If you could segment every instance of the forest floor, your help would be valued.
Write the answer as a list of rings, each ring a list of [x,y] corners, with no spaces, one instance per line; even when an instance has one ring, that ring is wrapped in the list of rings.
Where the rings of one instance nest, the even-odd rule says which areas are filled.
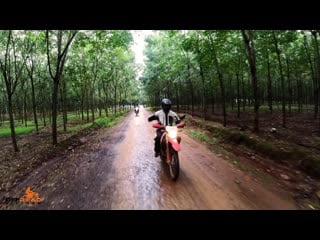
[[[279,183],[294,193],[295,198],[299,204],[311,209],[315,208],[320,210],[320,147],[319,120],[315,119],[312,111],[306,112],[297,112],[287,113],[286,129],[282,127],[282,112],[275,110],[272,115],[266,111],[260,111],[259,116],[259,124],[260,130],[259,134],[253,134],[253,112],[248,112],[240,115],[241,119],[237,118],[237,113],[227,113],[227,128],[222,128],[223,118],[221,114],[207,113],[207,121],[204,121],[202,112],[198,111],[194,111],[193,117],[189,116],[191,127],[202,131],[203,135],[207,136],[210,141],[200,136],[197,137],[207,143],[208,147],[213,149],[218,145],[227,151],[236,154],[239,158],[238,165],[245,162],[256,167],[257,172],[263,172],[274,177],[279,180]],[[192,112],[183,110],[188,114]],[[270,129],[275,128],[275,132]]]
[[[0,136],[0,207],[1,209],[1,204],[10,202],[10,198],[4,197],[2,196],[7,196],[9,191],[16,186],[28,176],[36,169],[43,165],[45,165],[53,159],[57,157],[64,157],[66,154],[74,152],[74,148],[83,144],[87,141],[84,137],[91,133],[96,131],[103,126],[111,126],[115,124],[123,117],[118,114],[109,118],[97,118],[94,123],[79,119],[68,120],[67,129],[66,133],[62,129],[62,121],[58,122],[58,144],[55,146],[52,145],[52,139],[51,126],[50,124],[45,127],[40,127],[38,135],[35,131],[29,132],[26,134],[16,135],[19,151],[14,153],[10,136]],[[74,113],[69,116],[73,117]]]

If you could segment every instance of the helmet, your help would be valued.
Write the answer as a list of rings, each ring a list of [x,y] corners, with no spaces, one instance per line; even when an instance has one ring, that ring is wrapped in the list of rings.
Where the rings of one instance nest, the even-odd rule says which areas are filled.
[[[168,113],[171,108],[172,103],[171,102],[170,100],[165,98],[165,99],[162,100],[161,105],[162,108],[165,113]]]

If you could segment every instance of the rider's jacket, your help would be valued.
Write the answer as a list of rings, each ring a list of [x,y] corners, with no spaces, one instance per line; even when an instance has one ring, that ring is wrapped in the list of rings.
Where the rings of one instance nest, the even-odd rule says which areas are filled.
[[[159,122],[164,126],[171,125],[173,124],[173,120],[177,121],[176,122],[176,123],[180,122],[180,119],[178,115],[174,112],[170,110],[169,111],[167,115],[163,110],[160,110],[154,113],[155,116],[158,117]]]

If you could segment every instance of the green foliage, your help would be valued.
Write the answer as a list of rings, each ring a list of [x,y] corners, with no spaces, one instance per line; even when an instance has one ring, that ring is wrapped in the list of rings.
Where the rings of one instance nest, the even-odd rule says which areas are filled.
[[[190,130],[191,135],[200,140],[207,143],[212,144],[215,142],[203,132],[196,130]]]
[[[26,127],[16,127],[15,130],[16,135],[21,135],[29,133],[35,130],[35,126],[30,126]],[[10,128],[0,128],[0,137],[6,137],[11,135],[11,131]]]
[[[105,127],[112,126],[110,125],[112,121],[111,118],[105,117],[97,119],[94,121],[94,125],[95,124],[101,127]]]

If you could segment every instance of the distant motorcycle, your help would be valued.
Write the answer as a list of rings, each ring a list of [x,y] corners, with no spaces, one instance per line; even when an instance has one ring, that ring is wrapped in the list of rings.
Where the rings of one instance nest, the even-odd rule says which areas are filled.
[[[139,113],[139,108],[137,106],[134,111],[136,115],[137,117]]]
[[[181,149],[180,142],[181,144],[181,138],[178,134],[178,128],[182,128],[186,125],[185,124],[184,122],[181,122],[175,126],[164,126],[158,123],[153,123],[152,125],[154,128],[158,128],[163,129],[163,133],[161,137],[160,144],[160,156],[161,160],[167,164],[168,164],[170,173],[170,176],[173,181],[175,181],[178,179],[180,170],[179,156],[178,153]],[[182,116],[181,119],[182,120],[185,116]]]

